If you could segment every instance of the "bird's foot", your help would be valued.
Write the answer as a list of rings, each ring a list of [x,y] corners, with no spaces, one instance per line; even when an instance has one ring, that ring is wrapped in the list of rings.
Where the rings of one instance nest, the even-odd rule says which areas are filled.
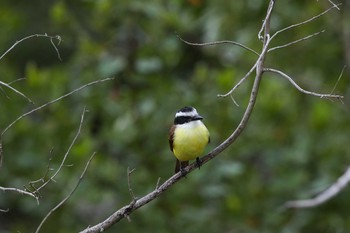
[[[198,156],[196,159],[196,164],[199,169],[200,169],[200,168],[202,164],[201,160],[200,160]]]

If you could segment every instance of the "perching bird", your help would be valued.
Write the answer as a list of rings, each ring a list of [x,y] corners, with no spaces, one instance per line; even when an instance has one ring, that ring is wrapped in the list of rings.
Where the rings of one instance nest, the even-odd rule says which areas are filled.
[[[195,108],[191,107],[182,107],[175,115],[174,123],[170,130],[169,135],[169,143],[171,151],[173,152],[176,158],[176,162],[175,173],[182,170],[189,164],[189,160],[193,160],[196,159],[197,165],[200,166],[200,162],[199,157],[210,140],[209,132],[206,127],[202,122],[203,117],[198,114]]]

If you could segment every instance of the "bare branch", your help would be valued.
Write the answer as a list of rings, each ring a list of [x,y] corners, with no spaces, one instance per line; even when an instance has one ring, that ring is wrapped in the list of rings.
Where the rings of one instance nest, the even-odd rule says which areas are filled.
[[[79,136],[81,132],[82,125],[84,120],[84,118],[86,111],[86,107],[84,107],[84,109],[81,115],[81,117],[78,129],[74,138],[71,143],[62,160],[61,163],[56,171],[47,181],[43,183],[40,187],[36,188],[35,192],[38,192],[55,178],[58,174],[64,165],[65,162],[71,150]]]
[[[278,35],[279,34],[283,32],[291,29],[308,23],[316,19],[321,17],[323,15],[327,13],[331,10],[343,4],[340,4],[342,3],[335,5],[334,5],[321,13],[306,20],[296,24],[294,24],[280,30],[279,30],[272,35],[271,38],[272,39]]]
[[[32,190],[36,190],[36,188],[34,186],[35,184],[40,182],[43,183],[44,183],[49,173],[49,172],[53,170],[50,166],[52,159],[52,155],[51,157],[50,155],[48,162],[46,170],[43,176],[40,178],[36,180],[32,181],[29,182],[29,185],[34,189]],[[53,154],[53,147],[50,152],[51,155]]]
[[[81,175],[80,176],[78,181],[71,192],[59,203],[52,209],[49,212],[44,218],[39,225],[35,232],[36,233],[38,233],[43,225],[49,217],[49,216],[66,202],[74,193],[80,184],[85,175],[86,172],[92,160],[96,153],[94,152],[90,157],[84,168],[84,169]]]
[[[135,170],[136,169],[131,169],[131,171],[129,167],[128,166],[127,173],[128,187],[130,195],[132,198],[132,200],[136,200],[135,196],[131,187],[131,175]]]
[[[234,98],[232,94],[230,95],[231,99],[236,106],[239,107],[241,107],[239,105]]]
[[[336,83],[335,84],[335,85],[332,90],[331,93],[332,95],[335,90],[339,82],[342,77],[344,71],[346,67],[346,65],[344,65],[340,74]]]
[[[334,3],[330,0],[327,1],[332,4],[337,10],[340,10],[340,8]],[[319,0],[317,0],[317,1],[318,1]]]
[[[13,192],[17,192],[17,193],[30,196],[34,198],[35,199],[36,199],[38,206],[39,204],[39,197],[36,195],[34,193],[23,190],[17,188],[5,187],[0,186],[0,190],[5,192],[9,192],[9,191]]]
[[[58,44],[56,45],[59,45],[62,40],[60,36],[58,35],[54,37],[52,37],[51,36],[50,41],[56,52],[60,61],[62,61],[60,54],[58,49],[54,43],[53,39],[57,39],[58,40]]]
[[[2,85],[10,89],[19,95],[23,97],[29,101],[30,103],[34,104],[34,102],[28,97],[19,91],[8,84],[1,81],[0,80],[0,85]]]
[[[54,179],[60,171],[64,165],[65,162],[71,150],[77,139],[80,134],[86,110],[85,106],[84,109],[82,113],[80,123],[76,134],[67,151],[64,156],[60,165],[56,171],[48,180],[44,181],[44,180],[46,176],[50,169],[50,164],[51,158],[49,161],[48,167],[44,177],[37,181],[42,181],[43,181],[43,184],[39,187],[37,188],[33,186],[36,181],[28,183],[33,190],[31,191],[27,191],[15,188],[9,188],[1,187],[0,185],[0,190],[17,192],[21,194],[25,194],[35,198],[39,205],[39,191],[49,183],[49,182],[54,181]]]
[[[57,54],[59,59],[61,60],[61,57],[57,48],[53,41],[54,39],[58,40],[58,44],[56,45],[59,45],[62,40],[60,36],[58,35],[54,36],[50,36],[45,33],[46,34],[34,34],[21,39],[15,42],[4,54],[0,56],[0,60],[16,46],[20,43],[26,40],[37,37],[45,37],[50,39],[50,41],[54,48]]]
[[[246,74],[230,91],[225,94],[220,94],[216,96],[221,97],[226,97],[232,94],[236,88],[238,88],[252,73],[256,68],[258,73],[262,72],[258,69],[262,68],[262,63],[263,63],[271,40],[270,35],[270,21],[272,10],[274,6],[275,2],[275,0],[271,0],[268,8],[266,16],[263,22],[262,28],[259,32],[258,38],[259,37],[262,41],[263,39],[263,49],[256,62],[253,66]],[[261,36],[262,31],[264,31],[264,38],[260,38]]]
[[[283,45],[277,46],[269,49],[268,52],[269,52],[279,49],[284,48],[286,47],[297,43],[308,39],[315,36],[319,35],[321,33],[325,32],[325,30],[320,31],[315,33],[302,38],[288,43]]]
[[[136,170],[134,169],[130,170],[130,169],[128,166],[127,173],[128,187],[130,195],[132,199],[131,203],[129,204],[131,209],[132,207],[133,209],[134,204],[136,203],[137,199],[135,196],[131,187],[131,174]],[[124,217],[126,217],[129,222],[131,222],[131,218],[130,217],[126,212],[124,215]]]
[[[266,40],[265,39],[262,35],[263,32],[264,34],[264,36],[269,35],[270,31],[266,32],[266,28],[268,27],[268,28],[270,27],[269,23],[270,23],[271,14],[273,9],[274,3],[275,5],[275,0],[271,0],[269,4],[269,5],[265,19],[264,18],[263,23],[260,30],[258,34],[258,39],[262,41]]]
[[[20,116],[7,126],[1,133],[0,138],[4,135],[9,128],[10,128],[16,123],[23,118],[41,109],[59,101],[87,87],[95,84],[100,83],[107,81],[113,80],[115,78],[106,78],[104,79],[93,81],[82,86],[66,94],[59,97],[44,104],[25,113]]]
[[[12,81],[6,84],[11,85],[14,83],[18,82],[19,81],[26,80],[26,78],[19,78],[17,79]]]
[[[155,189],[156,191],[159,187],[159,183],[160,184],[161,177],[158,177],[158,178]]]
[[[268,46],[270,42],[270,39],[269,39],[266,46],[264,46],[262,52],[256,62],[252,67],[246,74],[231,90],[225,94],[219,94],[216,96],[221,97],[226,97],[230,95],[246,80],[253,72],[258,66],[258,65],[264,58],[268,49]]]
[[[233,41],[226,40],[220,41],[211,42],[201,43],[195,43],[187,41],[182,38],[178,35],[176,35],[181,41],[189,45],[196,46],[208,46],[224,44],[231,44],[236,45],[245,49],[253,53],[258,56],[259,56],[259,53],[254,50],[250,48],[249,47],[237,42]]]
[[[340,95],[326,94],[322,94],[309,91],[306,90],[302,88],[298,85],[295,82],[291,77],[279,70],[274,69],[270,68],[264,68],[265,73],[266,72],[270,72],[278,74],[285,78],[298,90],[303,93],[314,96],[322,98],[336,99],[340,100],[345,97]]]
[[[326,202],[330,199],[335,196],[339,193],[346,187],[350,180],[350,166],[349,166],[343,175],[338,178],[337,181],[324,191],[315,197],[311,199],[302,200],[290,201],[286,202],[284,205],[285,208],[309,208],[317,206],[322,204]]]

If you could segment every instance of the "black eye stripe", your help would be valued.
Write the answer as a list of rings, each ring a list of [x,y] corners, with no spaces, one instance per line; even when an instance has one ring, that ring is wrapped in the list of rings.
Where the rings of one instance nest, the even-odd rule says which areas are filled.
[[[183,124],[191,121],[192,119],[193,121],[193,118],[189,116],[179,116],[174,119],[174,123],[175,125],[179,124]]]

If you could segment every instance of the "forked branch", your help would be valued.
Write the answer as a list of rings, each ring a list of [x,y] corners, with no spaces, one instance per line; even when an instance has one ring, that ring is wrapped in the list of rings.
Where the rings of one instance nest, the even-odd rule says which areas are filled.
[[[77,189],[83,179],[88,168],[92,160],[96,153],[94,152],[90,157],[84,168],[84,169],[77,182],[74,187],[68,195],[59,203],[52,209],[49,212],[44,218],[39,225],[36,230],[35,233],[38,233],[41,229],[41,228],[46,221],[53,212],[54,212],[66,202],[74,193]]]
[[[270,68],[264,68],[264,71],[267,72],[275,73],[287,79],[296,89],[305,94],[306,94],[322,98],[335,99],[340,100],[344,98],[344,96],[331,94],[322,94],[314,92],[308,91],[302,88],[289,76],[283,72],[279,70]]]

